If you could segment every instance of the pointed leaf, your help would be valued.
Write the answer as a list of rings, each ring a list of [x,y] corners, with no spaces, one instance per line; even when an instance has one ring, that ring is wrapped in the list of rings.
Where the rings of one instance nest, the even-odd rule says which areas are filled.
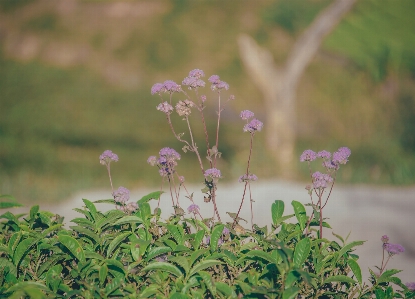
[[[29,251],[31,246],[35,243],[36,243],[37,239],[33,238],[28,238],[26,239],[21,241],[18,246],[17,246],[13,256],[13,261],[16,266],[18,266],[21,260],[25,254]]]
[[[353,279],[347,276],[343,275],[334,275],[336,276],[331,276],[324,280],[323,284],[333,282],[342,282],[349,283],[353,284],[357,282]]]
[[[277,200],[272,204],[271,208],[273,224],[276,225],[277,225],[277,221],[281,218],[284,212],[284,202],[281,200]]]
[[[101,241],[98,235],[91,230],[86,228],[84,228],[80,226],[70,226],[71,229],[81,234],[85,235],[89,237],[94,241],[95,241],[95,244],[100,244],[101,242],[99,241]]]
[[[106,264],[105,264],[101,265],[101,266],[99,270],[99,279],[101,286],[103,285],[107,277],[108,273],[108,268]]]
[[[191,276],[197,272],[208,268],[217,265],[222,264],[224,263],[218,260],[204,260],[200,262],[193,266],[189,273],[189,276]]]
[[[35,219],[36,216],[39,210],[39,205],[37,205],[33,206],[30,210],[30,214],[29,212],[30,218],[31,219]]]
[[[194,250],[197,250],[199,248],[205,234],[204,230],[199,230],[196,234],[195,232],[194,243],[193,241]]]
[[[296,298],[297,294],[298,294],[300,289],[297,287],[290,287],[292,288],[285,289],[283,293],[282,299],[292,299]]]
[[[147,255],[146,258],[147,261],[151,260],[153,258],[158,256],[172,251],[173,250],[169,247],[161,246],[163,247],[155,247],[150,250]]]
[[[0,202],[0,209],[4,209],[16,207],[22,207],[23,205],[19,203],[15,202]]]
[[[111,257],[110,256],[113,251],[124,239],[130,235],[131,235],[131,232],[124,232],[116,237],[116,238],[112,240],[107,249],[107,254],[106,252],[107,257]]]
[[[351,259],[349,259],[348,262],[347,262],[353,273],[360,285],[361,283],[362,285],[362,276],[361,269],[359,265],[355,260]]]
[[[356,241],[352,242],[346,245],[339,251],[339,255],[338,256],[340,257],[352,248],[356,246],[358,246],[364,244],[365,241]]]
[[[216,287],[213,281],[211,274],[207,272],[203,271],[199,271],[198,274],[201,277],[208,288],[209,290],[212,294],[214,297],[216,294]]]
[[[114,278],[112,281],[107,283],[105,288],[105,292],[106,296],[110,295],[113,292],[118,289],[124,279],[118,278]]]
[[[292,201],[292,205],[294,209],[295,215],[300,225],[301,231],[303,231],[305,227],[305,225],[307,221],[307,217],[305,208],[300,202],[296,201]]]
[[[96,220],[97,216],[97,210],[94,204],[90,201],[86,199],[82,199],[86,206],[90,212],[93,219]]]
[[[97,200],[92,203],[107,203],[116,205],[115,204],[115,200],[113,199],[103,199],[101,200]]]
[[[222,224],[219,224],[213,228],[210,239],[210,248],[212,252],[216,250],[218,245],[218,242],[222,235],[224,227],[226,227]]]
[[[137,201],[137,204],[144,203],[145,203],[151,200],[152,199],[159,199],[162,193],[164,193],[164,191],[156,191],[151,193],[150,193],[147,195],[142,197],[141,199]]]
[[[167,224],[167,228],[170,233],[173,237],[178,245],[183,245],[184,243],[184,231],[183,229],[179,224],[175,225]]]
[[[85,255],[83,250],[77,240],[70,236],[62,234],[58,234],[58,238],[59,242],[65,246],[79,261],[84,262],[85,262]]]
[[[175,256],[177,257],[173,257],[169,258],[169,261],[172,261],[178,265],[183,268],[187,275],[188,271],[189,273],[190,266],[189,262],[186,257],[180,256]]]
[[[215,285],[217,290],[219,291],[229,298],[237,298],[236,292],[227,284],[222,282],[216,282]]]
[[[125,216],[115,222],[113,225],[120,225],[130,223],[143,223],[143,221],[140,217],[134,216]]]
[[[277,263],[277,260],[270,254],[261,250],[254,250],[250,251],[244,256],[249,257],[258,257],[263,259],[269,262],[270,263]]]
[[[156,270],[160,270],[168,272],[178,277],[182,276],[183,274],[180,270],[180,269],[173,265],[167,262],[155,262],[151,263],[142,269],[144,271]]]
[[[301,240],[300,240],[295,247],[294,255],[293,260],[295,266],[298,267],[302,267],[303,264],[306,260],[307,259],[311,249],[311,242],[309,238],[305,238]]]
[[[207,249],[199,249],[201,250],[197,250],[192,253],[190,259],[190,265],[192,266],[195,261],[201,256],[209,250]]]

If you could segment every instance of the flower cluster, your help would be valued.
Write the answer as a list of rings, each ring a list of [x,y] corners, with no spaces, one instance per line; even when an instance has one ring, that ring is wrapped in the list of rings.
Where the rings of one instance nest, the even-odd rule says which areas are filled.
[[[155,156],[151,156],[147,159],[147,163],[148,163],[152,166],[153,166],[157,165],[159,168],[159,172],[162,177],[170,175],[174,173],[174,169],[177,165],[177,164],[176,160],[180,160],[181,156],[174,149],[167,147],[163,148],[159,151],[159,159]],[[184,177],[183,180],[184,182]]]
[[[159,104],[156,108],[157,110],[165,113],[166,114],[171,114],[172,110],[173,112],[173,107],[167,102],[166,101],[164,102]]]
[[[163,92],[173,93],[174,92],[180,92],[182,91],[181,86],[176,83],[175,82],[170,80],[167,80],[163,83],[157,83],[152,86],[151,90],[151,94],[153,95],[157,93],[158,94],[162,93]]]
[[[333,182],[333,178],[328,174],[324,174],[318,171],[312,174],[313,184],[314,189],[325,188],[327,187],[327,183],[329,183]]]
[[[338,170],[341,164],[346,164],[351,153],[350,149],[346,147],[342,147],[332,154],[325,150],[321,151],[317,153],[311,150],[306,150],[301,154],[300,158],[300,162],[311,161],[315,161],[318,157],[323,159],[322,165],[328,170]]]
[[[221,173],[219,169],[213,168],[209,168],[211,169],[207,169],[204,173],[204,176],[207,177],[209,177],[213,179],[216,178],[221,178]]]
[[[138,209],[138,207],[137,203],[133,202],[127,202],[130,198],[130,192],[127,188],[120,186],[117,190],[112,193],[114,200],[116,204],[116,209],[117,209],[130,214],[134,212]]]
[[[192,101],[185,99],[187,100],[181,101],[179,101],[176,105],[176,111],[179,115],[180,116],[189,116],[191,113],[191,108],[196,106],[195,105]]]
[[[117,162],[119,160],[118,155],[117,155],[110,150],[106,150],[100,155],[99,160],[100,158],[100,164],[109,166],[108,165],[112,162],[111,161]]]
[[[192,213],[195,214],[199,213],[199,209],[200,209],[198,205],[194,204],[192,204],[187,208],[188,212],[188,213]]]
[[[241,176],[240,176],[238,181],[240,182],[255,181],[259,178],[254,174],[245,174]]]
[[[407,288],[411,291],[415,291],[415,282],[409,282],[405,284]]]
[[[390,256],[398,254],[403,253],[405,250],[403,246],[399,244],[385,243],[384,242],[383,246],[386,251],[387,251]]]
[[[221,81],[219,76],[217,75],[213,75],[207,80],[212,83],[211,88],[213,91],[218,90],[224,89],[227,90],[229,89],[229,84],[223,81]]]
[[[254,113],[248,110],[244,110],[240,113],[240,117],[244,120],[247,120],[247,124],[244,126],[243,131],[246,132],[254,133],[257,131],[261,131],[263,126],[263,123],[254,117]],[[249,119],[254,118],[251,120]]]
[[[189,89],[194,89],[205,86],[205,82],[199,78],[206,76],[202,70],[198,69],[195,69],[189,72],[189,76],[185,78],[184,79],[182,82],[183,85],[188,86]]]

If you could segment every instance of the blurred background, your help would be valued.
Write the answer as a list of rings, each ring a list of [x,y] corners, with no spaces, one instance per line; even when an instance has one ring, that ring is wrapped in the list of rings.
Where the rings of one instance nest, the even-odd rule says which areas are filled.
[[[13,0],[0,0],[0,194],[12,194],[22,203],[36,201],[57,202],[80,190],[110,187],[105,167],[99,164],[99,155],[107,148],[118,154],[120,161],[111,165],[114,184],[132,189],[158,187],[160,180],[157,170],[145,163],[147,158],[167,146],[180,150],[182,146],[171,134],[164,115],[155,108],[160,101],[158,96],[151,96],[150,89],[153,84],[171,79],[180,84],[189,71],[196,68],[204,70],[206,78],[215,73],[231,86],[224,96],[235,95],[236,100],[228,103],[223,113],[219,145],[223,158],[219,165],[225,181],[236,181],[244,171],[249,149],[249,135],[242,132],[243,122],[239,117],[240,110],[251,109],[264,124],[264,131],[255,135],[252,170],[260,179],[286,178],[273,153],[266,145],[267,125],[263,91],[254,83],[241,58],[238,40],[239,34],[247,34],[272,55],[275,65],[283,67],[292,48],[319,13],[334,2],[329,0],[295,0],[215,1],[177,0],[173,1]],[[298,158],[304,149],[335,151],[343,145],[351,149],[350,163],[341,169],[337,180],[344,183],[410,186],[415,183],[415,33],[415,0],[358,0],[323,41],[302,75],[296,90],[295,147],[290,180],[307,181],[308,173],[306,166],[299,163]],[[194,154],[183,154],[178,169],[188,182],[197,183],[202,180]],[[208,96],[207,120],[213,143],[216,115],[216,98],[207,85],[203,92]],[[202,154],[206,150],[199,120],[195,112],[192,119]],[[186,130],[177,117],[178,132]]]

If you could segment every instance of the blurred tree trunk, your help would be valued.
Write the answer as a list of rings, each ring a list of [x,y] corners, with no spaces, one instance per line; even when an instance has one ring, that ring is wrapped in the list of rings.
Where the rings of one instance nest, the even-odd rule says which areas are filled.
[[[289,177],[294,173],[293,164],[296,133],[296,89],[302,74],[317,52],[325,36],[329,34],[352,7],[357,0],[336,0],[320,13],[295,43],[284,66],[279,67],[274,63],[272,55],[268,50],[261,48],[249,35],[241,34],[238,40],[241,58],[251,78],[262,92],[265,99],[267,146],[270,151],[275,154],[276,161],[281,171],[285,176]]]

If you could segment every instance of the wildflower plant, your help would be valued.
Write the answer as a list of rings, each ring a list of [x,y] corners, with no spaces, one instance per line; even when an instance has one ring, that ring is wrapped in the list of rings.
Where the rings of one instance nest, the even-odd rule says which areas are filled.
[[[211,142],[203,114],[208,96],[198,93],[205,86],[203,70],[195,69],[190,72],[180,85],[170,80],[152,85],[151,94],[161,99],[156,109],[165,114],[168,126],[176,138],[183,143],[183,153],[194,153],[197,167],[201,170],[202,193],[189,193],[184,179],[179,172],[180,153],[173,148],[164,147],[155,155],[148,158],[146,163],[158,169],[161,179],[161,189],[134,200],[129,190],[122,186],[114,191],[110,163],[118,161],[118,156],[107,149],[100,157],[100,163],[106,166],[113,198],[92,202],[83,198],[84,207],[75,209],[81,216],[71,220],[70,228],[65,228],[64,218],[41,209],[35,204],[28,214],[14,214],[7,212],[0,216],[0,298],[154,298],[158,299],[269,298],[287,299],[302,298],[359,298],[364,299],[415,298],[415,282],[404,283],[395,275],[401,271],[385,268],[394,256],[404,253],[404,248],[398,244],[389,243],[389,236],[381,237],[383,253],[380,267],[376,273],[370,269],[369,283],[363,282],[359,258],[354,252],[355,247],[362,245],[363,241],[349,241],[333,233],[335,240],[323,239],[323,227],[330,228],[321,214],[331,195],[340,165],[346,164],[352,152],[344,146],[335,152],[305,150],[299,160],[309,164],[311,184],[307,188],[310,198],[311,214],[307,216],[306,206],[297,201],[293,201],[294,214],[284,215],[285,202],[278,199],[271,204],[271,226],[259,227],[254,224],[250,184],[259,178],[250,170],[254,136],[263,129],[263,123],[254,117],[254,113],[248,110],[241,111],[240,117],[245,123],[240,133],[250,135],[246,170],[238,179],[244,185],[239,209],[226,213],[232,218],[231,222],[223,223],[217,205],[219,199],[216,192],[222,175],[220,169],[219,134],[221,115],[224,105],[221,100],[222,92],[229,90],[229,85],[216,75],[209,77],[210,88],[218,99],[216,129]],[[204,140],[206,144],[206,160],[201,153],[192,130],[190,118],[199,115],[204,128]],[[169,195],[175,213],[163,220],[160,202],[163,192]],[[241,208],[248,193],[250,198],[251,224],[249,228],[244,227],[246,220],[239,217]],[[188,136],[175,131],[170,118],[176,114],[188,125]],[[11,196],[0,196],[0,208],[19,206]],[[204,204],[214,204],[214,213],[211,218],[202,214]],[[321,161],[323,171],[311,171],[311,163],[316,160]],[[98,209],[98,204],[110,204],[114,208],[104,213]],[[182,209],[181,191],[190,202]],[[157,201],[157,207],[152,211],[150,205],[151,200]]]

